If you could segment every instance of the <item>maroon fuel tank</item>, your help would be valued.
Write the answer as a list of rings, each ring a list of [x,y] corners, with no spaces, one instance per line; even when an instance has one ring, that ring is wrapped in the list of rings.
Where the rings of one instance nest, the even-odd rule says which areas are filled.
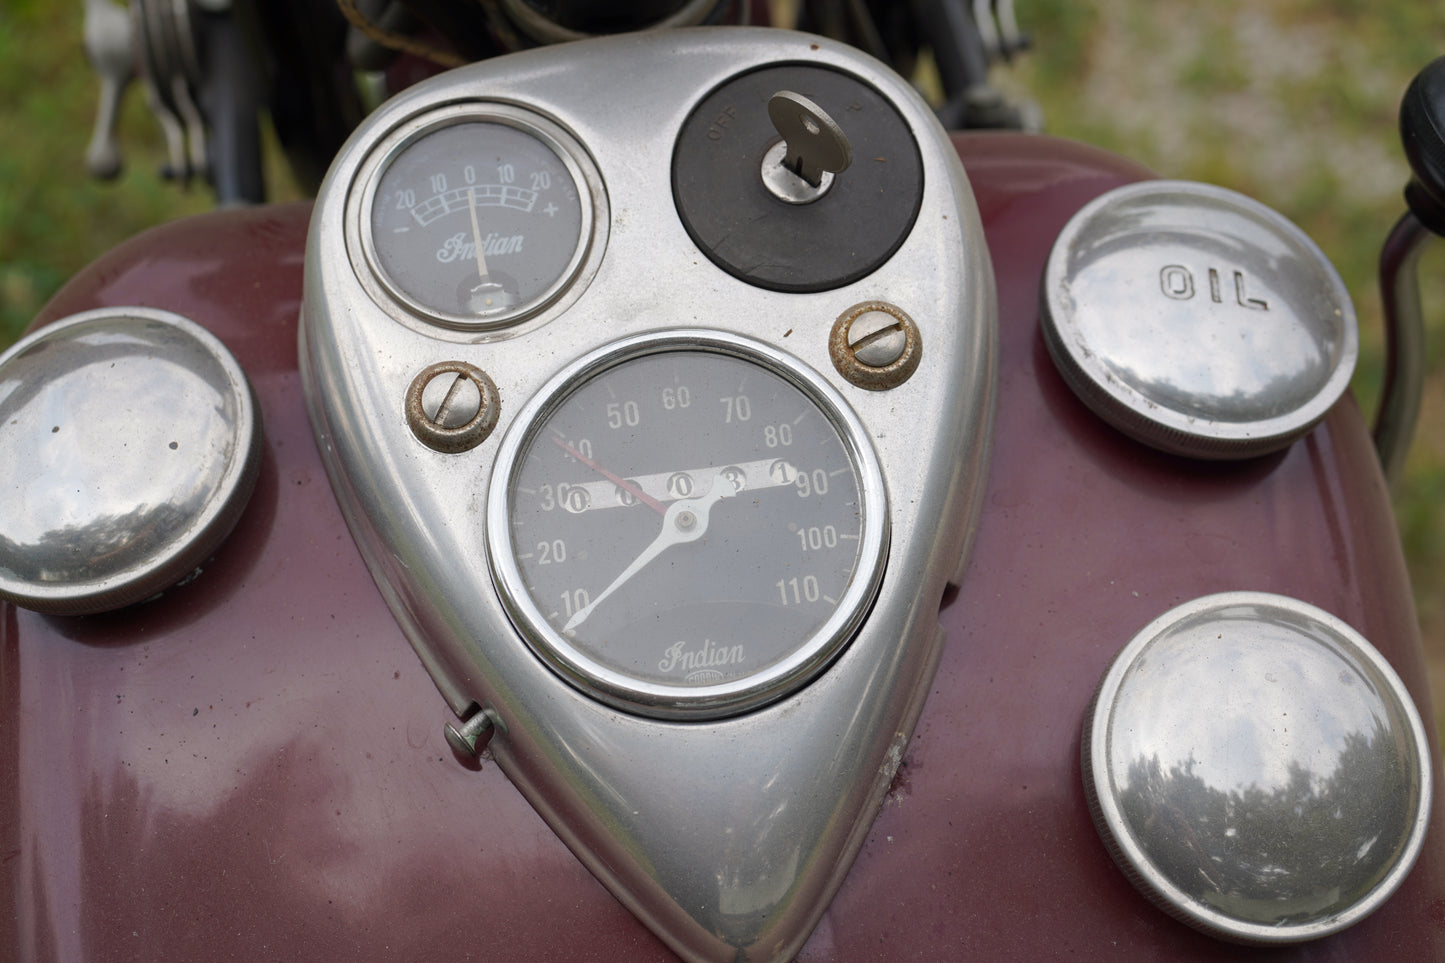
[[[333,499],[306,418],[295,354],[307,206],[221,212],[157,228],[116,249],[76,277],[37,320],[122,303],[165,308],[204,324],[233,350],[257,390],[266,440],[259,484],[236,532],[194,580],[151,602],[106,615],[62,619],[0,605],[0,848],[7,905],[0,913],[0,957],[23,959],[670,959],[670,953],[594,880],[490,761],[471,769],[456,761],[442,734],[450,713],[372,584]],[[1105,427],[1057,376],[1039,331],[1039,283],[1051,242],[1073,212],[1106,189],[1150,175],[1110,155],[1060,140],[999,134],[956,138],[979,203],[997,277],[1001,328],[999,398],[989,489],[967,576],[940,613],[949,641],[916,733],[868,841],[800,959],[1237,959],[1244,951],[1191,930],[1148,903],[1115,867],[1088,814],[1079,758],[1081,733],[1092,693],[1111,659],[1139,629],[1176,604],[1212,592],[1245,588],[1292,595],[1339,616],[1369,638],[1399,672],[1425,719],[1433,718],[1408,583],[1384,485],[1360,414],[1348,398],[1286,453],[1240,463],[1206,464],[1156,453]],[[1248,951],[1269,957],[1318,960],[1445,958],[1445,841],[1437,792],[1432,828],[1415,869],[1383,908],[1345,932],[1291,949]]]

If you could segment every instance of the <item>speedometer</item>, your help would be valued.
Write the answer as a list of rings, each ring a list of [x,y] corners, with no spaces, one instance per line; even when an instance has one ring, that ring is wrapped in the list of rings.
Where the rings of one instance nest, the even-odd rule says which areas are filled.
[[[881,475],[861,428],[833,389],[803,366],[774,349],[716,331],[641,337],[594,352],[562,372],[522,413],[502,449],[489,500],[488,545],[498,586],[525,638],[562,676],[603,701],[657,715],[715,715],[749,708],[779,697],[826,666],[855,631],[880,580],[887,528]]]
[[[488,330],[511,324],[547,306],[575,279],[589,249],[594,221],[590,166],[583,151],[565,131],[547,119],[510,105],[474,103],[447,106],[405,123],[382,142],[366,175],[359,220],[365,270],[372,272],[392,299],[426,321],[464,330]]]

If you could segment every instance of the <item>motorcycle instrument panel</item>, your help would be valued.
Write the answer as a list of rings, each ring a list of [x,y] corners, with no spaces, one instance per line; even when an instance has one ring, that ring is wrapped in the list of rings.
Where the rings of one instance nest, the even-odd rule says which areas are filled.
[[[442,720],[456,752],[487,751],[584,863],[685,958],[728,960],[795,953],[824,910],[892,781],[942,655],[939,603],[963,569],[984,491],[996,381],[996,309],[992,269],[968,181],[946,132],[909,84],[851,48],[805,34],[712,28],[581,41],[459,68],[408,89],[374,111],[334,162],[309,223],[300,352],[311,421],[334,489],[374,579],[447,703]]]

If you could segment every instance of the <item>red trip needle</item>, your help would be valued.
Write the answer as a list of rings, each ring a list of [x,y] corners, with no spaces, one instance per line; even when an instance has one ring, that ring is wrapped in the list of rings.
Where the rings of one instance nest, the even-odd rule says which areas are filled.
[[[623,490],[630,493],[661,515],[665,515],[667,510],[663,503],[646,493],[637,485],[618,476],[590,458],[582,454],[570,444],[554,435],[551,439],[566,452],[583,464],[597,472]]]

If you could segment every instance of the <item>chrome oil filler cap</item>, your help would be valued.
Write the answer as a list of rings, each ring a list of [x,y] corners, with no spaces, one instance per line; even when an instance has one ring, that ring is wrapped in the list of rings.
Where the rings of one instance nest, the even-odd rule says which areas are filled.
[[[1299,600],[1260,592],[1228,592],[1187,601],[1149,624],[1124,647],[1104,676],[1086,721],[1082,742],[1084,784],[1095,824],[1112,856],[1134,885],[1165,912],[1218,938],[1254,944],[1284,944],[1314,939],[1345,929],[1378,908],[1406,877],[1422,847],[1432,795],[1429,748],[1419,715],[1400,679],[1376,649],[1340,619]]]
[[[1068,385],[1095,413],[1128,436],[1166,452],[1204,459],[1246,458],[1285,448],[1318,422],[1347,388],[1358,354],[1358,324],[1348,293],[1328,259],[1304,233],[1276,212],[1237,192],[1199,183],[1161,180],[1126,185],[1094,199],[1069,221],[1056,240],[1047,263],[1041,301],[1042,329],[1050,354]]]
[[[115,609],[147,598],[183,579],[215,551],[234,526],[255,485],[260,457],[260,427],[251,391],[239,364],[221,342],[194,322],[167,311],[120,306],[78,313],[29,335],[0,356],[0,596],[26,608],[53,614],[86,614]]]

